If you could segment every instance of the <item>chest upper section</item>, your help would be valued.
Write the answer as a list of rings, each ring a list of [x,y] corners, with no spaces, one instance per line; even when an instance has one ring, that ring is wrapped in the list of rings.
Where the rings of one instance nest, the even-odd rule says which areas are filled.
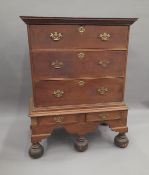
[[[28,25],[29,38],[30,44],[30,48],[33,49],[89,49],[106,49],[123,50],[127,49],[128,45],[129,30],[129,26],[137,19],[133,18],[107,18],[103,19],[99,18],[53,18],[31,17],[21,17]]]

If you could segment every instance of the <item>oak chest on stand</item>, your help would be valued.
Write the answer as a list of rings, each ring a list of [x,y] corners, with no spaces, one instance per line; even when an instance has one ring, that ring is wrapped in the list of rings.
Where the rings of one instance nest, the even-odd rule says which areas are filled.
[[[99,124],[104,123],[108,125],[114,131],[119,133],[114,140],[115,145],[124,149],[128,144],[128,140],[125,134],[128,130],[127,123],[127,107],[124,102],[124,93],[128,47],[129,31],[130,25],[136,21],[136,18],[61,18],[39,17],[34,17],[22,16],[22,20],[27,24],[29,43],[30,58],[32,79],[33,95],[30,102],[29,115],[31,119],[31,139],[32,145],[29,151],[30,156],[34,158],[38,158],[42,156],[44,151],[43,147],[40,143],[41,140],[46,138],[51,135],[53,130],[58,127],[62,127],[69,133],[78,135],[74,145],[78,151],[84,151],[88,148],[88,143],[85,137],[86,134],[95,130]]]

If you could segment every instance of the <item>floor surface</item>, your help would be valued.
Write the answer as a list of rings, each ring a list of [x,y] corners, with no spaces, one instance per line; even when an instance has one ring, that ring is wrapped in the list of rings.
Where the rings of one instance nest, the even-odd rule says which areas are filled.
[[[50,175],[77,175],[75,174],[85,175],[149,175],[149,110],[145,109],[130,109],[128,121],[129,131],[128,135],[130,142],[129,146],[125,149],[121,149],[114,146],[113,141],[114,137],[116,133],[111,131],[107,126],[99,126],[95,133],[88,134],[89,146],[88,150],[82,153],[76,152],[73,147],[73,141],[75,137],[68,134],[63,130],[61,129],[56,130],[52,136],[46,141],[43,141],[43,145],[45,146],[45,153],[43,157],[35,160],[31,159],[28,155],[28,149],[30,145],[30,133],[29,129],[30,121],[26,116],[27,110],[21,110],[17,113],[13,108],[8,111],[9,112],[5,111],[0,119],[0,175],[45,175],[43,174]]]

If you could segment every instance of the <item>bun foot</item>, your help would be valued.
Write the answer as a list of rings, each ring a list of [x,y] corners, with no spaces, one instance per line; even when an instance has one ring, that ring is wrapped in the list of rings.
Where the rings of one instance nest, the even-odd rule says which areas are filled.
[[[43,147],[40,143],[36,142],[38,143],[33,143],[29,150],[29,154],[31,158],[35,159],[39,158],[43,155],[44,151],[44,148]]]
[[[74,146],[76,150],[80,152],[85,152],[83,151],[87,150],[88,146],[88,142],[86,138],[84,137],[79,137],[79,139],[78,137],[74,143]]]
[[[124,134],[126,133],[120,133],[116,136],[115,137],[114,142],[116,146],[122,148],[126,148],[128,145],[129,141],[126,135]]]

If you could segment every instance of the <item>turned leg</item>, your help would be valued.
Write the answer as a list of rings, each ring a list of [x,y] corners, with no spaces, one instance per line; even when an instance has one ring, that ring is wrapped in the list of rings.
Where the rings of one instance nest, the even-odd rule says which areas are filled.
[[[85,151],[88,147],[88,142],[86,138],[82,136],[80,136],[75,140],[74,145],[75,149],[80,152],[81,152]]]
[[[38,142],[34,143],[32,143],[31,148],[30,146],[29,153],[30,157],[36,159],[36,158],[40,158],[43,154],[44,153],[44,149],[42,145]]]
[[[117,147],[123,148],[126,148],[128,145],[129,141],[126,135],[124,134],[126,133],[119,133],[116,137],[115,135],[114,142]]]

